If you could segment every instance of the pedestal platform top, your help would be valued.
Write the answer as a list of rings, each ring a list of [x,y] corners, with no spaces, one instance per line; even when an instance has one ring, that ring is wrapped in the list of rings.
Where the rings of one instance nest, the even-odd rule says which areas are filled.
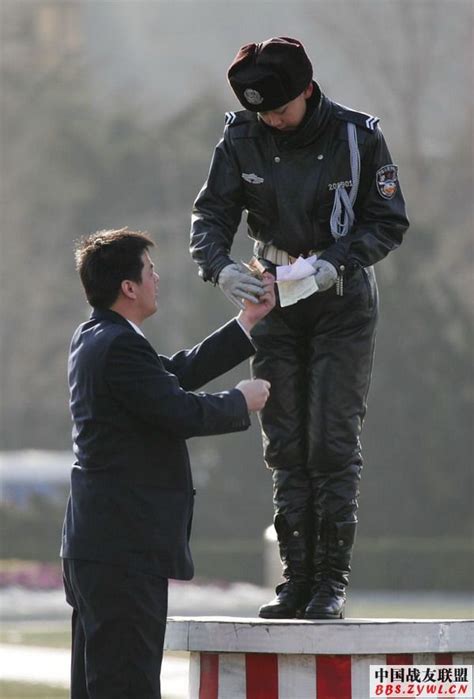
[[[356,655],[396,653],[472,653],[474,649],[474,620],[424,619],[354,619],[327,621],[281,620],[229,617],[168,617],[165,645],[166,650],[238,653],[321,654],[345,654]]]

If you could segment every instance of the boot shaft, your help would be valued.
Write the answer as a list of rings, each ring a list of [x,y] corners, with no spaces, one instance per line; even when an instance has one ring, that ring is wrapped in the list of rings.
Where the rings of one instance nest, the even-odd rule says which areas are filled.
[[[356,533],[357,521],[341,522],[333,522],[323,519],[318,519],[316,526],[313,556],[314,581],[318,584],[327,578],[345,586],[349,583],[350,566]]]
[[[305,619],[328,619],[343,618],[346,598],[345,590],[349,582],[349,575],[351,570],[350,563],[356,532],[357,522],[353,521],[345,522],[333,522],[320,520],[317,526],[313,562],[315,570],[312,597],[307,606],[305,612]]]
[[[291,580],[297,583],[307,583],[310,578],[311,572],[311,530],[304,519],[292,519],[282,514],[277,514],[274,518],[274,524],[277,535],[281,560],[283,567],[283,577],[287,580]]]

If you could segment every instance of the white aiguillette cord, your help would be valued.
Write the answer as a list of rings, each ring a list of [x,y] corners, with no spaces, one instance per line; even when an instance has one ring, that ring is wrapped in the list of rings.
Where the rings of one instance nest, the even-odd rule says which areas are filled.
[[[336,241],[345,236],[349,233],[353,225],[355,218],[353,207],[357,196],[360,179],[360,156],[357,137],[357,130],[355,124],[347,122],[347,127],[350,157],[350,162],[352,185],[348,193],[343,185],[336,187],[333,207],[330,219],[330,227],[332,235]],[[343,277],[341,273],[338,278],[337,285],[337,294],[343,296]],[[340,271],[345,271],[342,267]]]

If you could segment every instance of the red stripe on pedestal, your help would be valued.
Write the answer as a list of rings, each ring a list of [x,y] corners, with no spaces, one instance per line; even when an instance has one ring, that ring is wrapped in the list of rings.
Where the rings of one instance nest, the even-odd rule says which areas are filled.
[[[278,659],[276,654],[247,653],[245,658],[246,662],[246,699],[278,699]]]
[[[218,683],[219,661],[219,657],[217,653],[200,653],[200,680],[199,699],[218,699]]]
[[[453,664],[452,654],[450,653],[439,653],[435,654],[435,663],[441,665],[449,665]]]
[[[413,665],[413,654],[386,654],[386,665]]]
[[[316,693],[317,699],[351,699],[352,692],[351,687],[351,656],[347,655],[318,655],[316,658]]]

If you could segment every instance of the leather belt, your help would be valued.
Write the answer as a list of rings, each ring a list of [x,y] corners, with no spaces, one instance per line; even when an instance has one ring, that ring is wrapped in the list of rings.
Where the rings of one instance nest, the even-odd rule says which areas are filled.
[[[301,256],[305,258],[310,257],[314,255],[318,256],[324,251],[320,250],[310,250],[308,253],[297,256],[292,256],[286,251],[282,250],[271,244],[266,245],[257,243],[255,247],[255,255],[264,259],[278,266],[292,264]]]

